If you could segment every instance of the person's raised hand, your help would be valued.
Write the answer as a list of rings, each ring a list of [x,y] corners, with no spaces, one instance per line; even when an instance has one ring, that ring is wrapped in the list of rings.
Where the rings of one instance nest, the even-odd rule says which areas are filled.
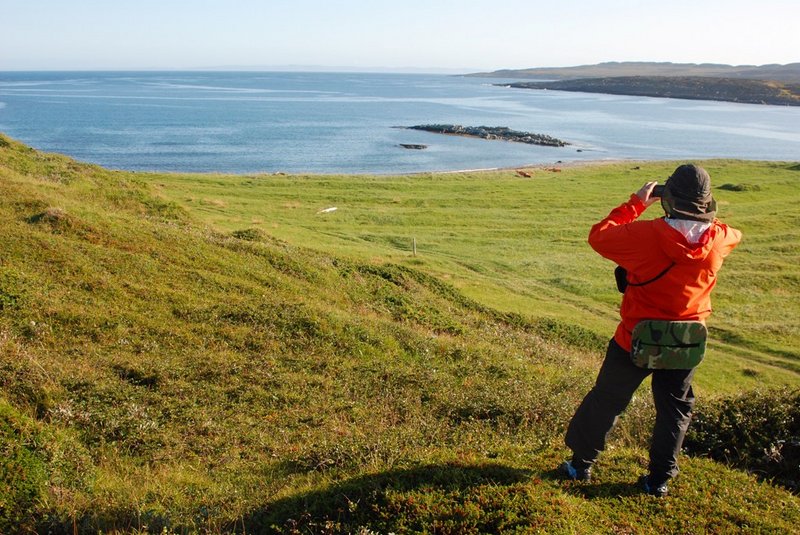
[[[648,181],[635,193],[644,204],[647,207],[659,200],[659,197],[651,197],[654,187],[659,183],[656,181]]]

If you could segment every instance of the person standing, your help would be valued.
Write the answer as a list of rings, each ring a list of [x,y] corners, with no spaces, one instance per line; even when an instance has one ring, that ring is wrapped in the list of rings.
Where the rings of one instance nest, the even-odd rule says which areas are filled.
[[[657,182],[647,182],[626,202],[617,207],[604,219],[592,227],[588,240],[591,247],[602,256],[615,262],[622,268],[625,288],[620,311],[621,320],[610,342],[595,384],[579,406],[568,426],[565,441],[573,456],[560,467],[568,479],[590,480],[592,466],[605,447],[607,435],[643,380],[650,375],[656,416],[649,453],[649,473],[638,480],[645,493],[660,497],[668,494],[668,480],[678,474],[677,458],[689,425],[695,400],[691,385],[695,370],[694,363],[672,366],[667,356],[656,355],[656,359],[646,366],[632,358],[632,348],[640,347],[634,333],[640,325],[652,330],[651,320],[659,320],[671,330],[691,324],[692,331],[703,330],[702,348],[705,347],[705,320],[711,313],[711,294],[724,259],[741,240],[741,232],[722,223],[716,217],[716,203],[712,195],[710,175],[702,168],[690,163],[678,167],[667,180],[660,195],[654,194]],[[659,199],[666,214],[663,218],[637,222],[640,215]]]

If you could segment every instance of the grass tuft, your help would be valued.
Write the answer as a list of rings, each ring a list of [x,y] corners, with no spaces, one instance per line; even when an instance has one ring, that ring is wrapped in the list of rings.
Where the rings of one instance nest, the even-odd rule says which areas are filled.
[[[744,183],[738,184],[733,184],[727,183],[720,186],[719,185],[719,189],[727,191],[741,192],[750,191],[755,191],[753,192],[761,191],[761,186],[756,184],[748,184]]]

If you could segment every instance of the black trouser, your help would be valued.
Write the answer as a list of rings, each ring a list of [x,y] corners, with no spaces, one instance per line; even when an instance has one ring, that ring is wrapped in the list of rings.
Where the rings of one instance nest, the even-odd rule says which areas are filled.
[[[631,362],[629,354],[612,339],[594,387],[586,396],[570,422],[565,439],[567,445],[573,452],[573,461],[584,466],[591,465],[604,449],[607,437],[618,417],[627,406],[637,388],[648,375],[652,374],[652,389],[656,412],[656,418],[650,450],[650,481],[657,485],[678,474],[677,460],[691,417],[691,411],[695,400],[691,386],[694,370],[651,370],[639,368]]]

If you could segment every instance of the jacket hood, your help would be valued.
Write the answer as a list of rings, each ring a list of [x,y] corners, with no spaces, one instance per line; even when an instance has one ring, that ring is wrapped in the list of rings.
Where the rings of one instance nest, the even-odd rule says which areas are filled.
[[[658,234],[658,240],[664,253],[676,264],[687,264],[705,259],[710,253],[713,248],[718,231],[718,226],[715,220],[704,235],[700,243],[690,244],[681,232],[673,228],[664,219],[660,219],[655,222],[655,228]]]

